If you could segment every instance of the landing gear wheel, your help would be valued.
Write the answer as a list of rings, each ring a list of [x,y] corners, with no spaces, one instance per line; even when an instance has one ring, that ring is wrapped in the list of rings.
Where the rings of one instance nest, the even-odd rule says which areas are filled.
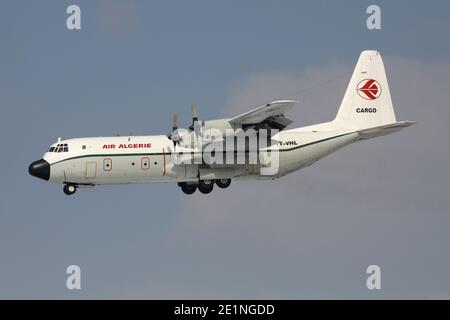
[[[219,179],[215,181],[218,187],[223,189],[229,187],[231,183],[231,179]]]
[[[63,188],[63,192],[67,195],[71,195],[75,193],[77,189],[76,185],[70,184],[66,184]]]
[[[196,190],[197,189],[197,185],[193,184],[181,183],[179,183],[179,185],[184,193],[187,194],[193,194]]]
[[[204,194],[206,194],[210,193],[213,189],[214,184],[214,180],[200,180],[198,186],[199,191]]]

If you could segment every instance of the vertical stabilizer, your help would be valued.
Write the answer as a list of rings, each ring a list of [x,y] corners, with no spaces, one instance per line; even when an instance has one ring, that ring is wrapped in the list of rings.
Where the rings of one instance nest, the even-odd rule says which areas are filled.
[[[353,129],[362,129],[391,124],[396,122],[396,120],[386,75],[384,65],[380,53],[373,50],[362,51],[360,56],[334,122],[338,127]]]

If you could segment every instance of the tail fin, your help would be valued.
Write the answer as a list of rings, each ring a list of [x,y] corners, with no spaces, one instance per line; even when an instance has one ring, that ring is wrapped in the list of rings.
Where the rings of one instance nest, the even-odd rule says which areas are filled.
[[[343,128],[356,129],[362,129],[391,124],[396,122],[396,120],[384,67],[380,52],[371,50],[369,51],[363,51],[360,56],[346,92],[334,122],[337,125]]]

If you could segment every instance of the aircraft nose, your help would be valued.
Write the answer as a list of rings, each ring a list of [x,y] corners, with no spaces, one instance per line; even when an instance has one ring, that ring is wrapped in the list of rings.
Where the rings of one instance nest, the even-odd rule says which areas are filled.
[[[40,160],[34,162],[30,164],[29,169],[30,176],[31,175],[48,181],[50,176],[50,164],[46,161],[44,159],[40,159]]]

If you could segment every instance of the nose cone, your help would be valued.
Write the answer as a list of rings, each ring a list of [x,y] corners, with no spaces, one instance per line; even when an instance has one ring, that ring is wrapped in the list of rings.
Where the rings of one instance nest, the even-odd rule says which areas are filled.
[[[29,169],[30,176],[31,175],[48,181],[50,176],[50,164],[46,161],[42,159],[41,159],[30,164]]]

